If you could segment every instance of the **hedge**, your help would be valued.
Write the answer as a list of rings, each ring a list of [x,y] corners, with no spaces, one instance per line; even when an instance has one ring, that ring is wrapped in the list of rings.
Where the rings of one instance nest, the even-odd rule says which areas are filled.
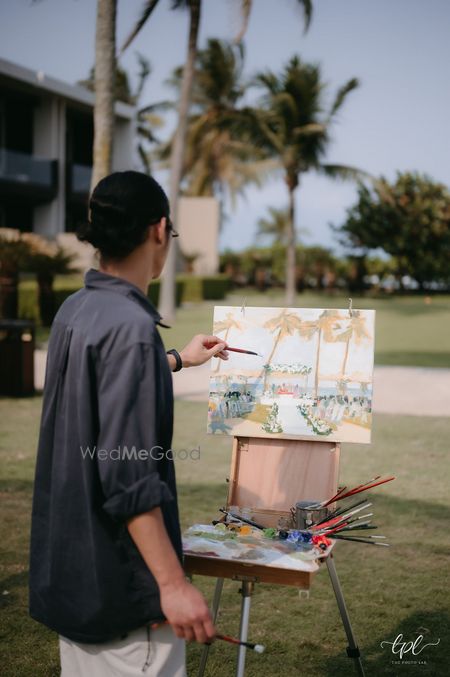
[[[199,302],[203,300],[223,300],[230,288],[230,281],[227,275],[219,274],[205,277],[185,275],[178,276],[176,282],[176,304],[178,308],[182,302]],[[33,319],[39,324],[40,322],[37,285],[29,281],[19,286],[19,318]],[[76,292],[81,286],[72,284],[64,287],[64,281],[59,281],[55,286],[56,308],[58,308],[68,296]],[[150,283],[148,290],[148,297],[156,307],[159,301],[160,280],[155,280]]]

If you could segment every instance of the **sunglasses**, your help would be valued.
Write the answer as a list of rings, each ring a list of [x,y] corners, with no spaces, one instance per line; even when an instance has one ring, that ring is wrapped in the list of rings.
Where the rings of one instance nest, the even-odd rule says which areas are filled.
[[[178,231],[176,231],[170,217],[166,217],[168,231],[169,229],[171,232],[172,237],[179,237],[179,235]]]
[[[175,230],[174,226],[169,216],[167,216],[166,219],[166,228],[171,232],[171,236],[175,238],[175,237],[179,237],[179,232]],[[153,225],[160,222],[160,218],[158,220],[150,222],[149,225]]]

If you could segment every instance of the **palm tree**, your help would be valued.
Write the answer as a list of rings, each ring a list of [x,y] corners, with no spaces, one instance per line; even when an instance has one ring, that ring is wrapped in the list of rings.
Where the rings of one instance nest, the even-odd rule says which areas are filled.
[[[142,54],[137,53],[139,68],[136,90],[132,91],[128,74],[124,69],[118,66],[115,72],[115,78],[114,97],[116,101],[122,101],[133,106],[138,106],[136,113],[137,151],[145,172],[150,173],[150,150],[147,145],[160,143],[155,133],[155,129],[162,126],[164,122],[159,113],[172,107],[170,102],[163,101],[148,105],[140,106],[140,100],[144,86],[152,71],[150,63]],[[94,92],[95,88],[95,66],[90,71],[88,78],[77,82],[78,84]]]
[[[169,195],[172,212],[176,221],[179,190],[182,177],[185,151],[185,140],[187,128],[187,121],[193,81],[201,11],[201,0],[172,0],[172,8],[177,9],[187,7],[190,13],[190,21],[187,56],[183,71],[183,77],[178,110],[178,120],[176,136],[172,147],[171,160],[171,171]],[[175,314],[175,281],[177,257],[177,240],[174,240],[170,249],[163,276],[161,286],[159,309],[162,315],[168,320],[172,320]],[[138,21],[122,46],[121,53],[126,49],[145,24],[160,0],[147,0]],[[236,42],[240,42],[246,30],[252,7],[252,0],[241,0],[241,5],[243,16],[243,24]],[[305,31],[309,26],[312,14],[312,0],[298,0],[303,8],[305,23]]]
[[[272,207],[268,207],[269,216],[259,219],[257,224],[258,228],[257,234],[257,238],[266,237],[271,237],[273,244],[278,243],[286,245],[286,240],[287,228],[289,217],[289,213],[288,209],[281,209]]]
[[[182,176],[185,142],[187,124],[193,80],[201,13],[201,0],[172,0],[172,9],[188,8],[190,17],[188,44],[186,60],[183,69],[183,75],[178,110],[178,119],[175,138],[171,155],[171,169],[169,191],[170,204],[175,223],[177,218],[179,188]],[[162,279],[159,300],[159,309],[162,316],[170,322],[175,316],[175,281],[178,253],[177,240],[175,239],[171,244]],[[148,0],[145,4],[140,18],[123,45],[121,53],[127,48],[151,15],[160,0]]]
[[[242,39],[247,30],[249,20],[253,5],[253,0],[241,0],[242,22],[240,30],[234,41],[239,43]],[[312,13],[313,9],[312,0],[298,0],[298,1],[302,8],[304,17],[305,29],[305,33],[308,29],[312,18]]]
[[[105,176],[111,172],[112,163],[114,124],[114,104],[116,57],[116,44],[115,40],[116,24],[117,0],[97,0],[97,11],[95,47],[95,89],[94,122],[93,169],[91,180],[91,190]]]
[[[243,60],[244,52],[242,46],[237,47],[226,41],[209,39],[206,48],[198,52],[191,101],[192,113],[189,117],[183,169],[184,191],[185,195],[206,196],[218,195],[222,201],[228,189],[233,204],[236,197],[250,181],[260,185],[265,165],[274,164],[272,160],[263,159],[263,154],[256,148],[244,126],[245,117],[238,106],[245,92],[245,84],[242,79]],[[175,139],[172,139],[161,151],[160,155],[163,160],[170,157]],[[170,82],[179,91],[181,84],[181,69],[176,69]]]
[[[331,106],[325,113],[323,97],[325,88],[319,65],[303,63],[298,56],[293,56],[280,75],[269,71],[256,75],[255,83],[263,92],[260,109],[248,110],[249,124],[253,126],[255,142],[260,143],[270,156],[277,158],[279,168],[283,171],[289,197],[289,216],[287,232],[286,283],[286,306],[293,306],[295,297],[296,238],[295,231],[295,194],[303,174],[312,170],[334,178],[360,178],[364,173],[352,168],[340,165],[324,164],[322,160],[330,140],[330,129],[348,94],[358,86],[358,80],[354,77],[338,90]]]

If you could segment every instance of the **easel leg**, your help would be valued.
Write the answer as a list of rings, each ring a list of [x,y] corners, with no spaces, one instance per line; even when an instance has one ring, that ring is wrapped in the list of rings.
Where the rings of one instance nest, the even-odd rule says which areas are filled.
[[[211,610],[211,614],[214,625],[216,622],[221,596],[223,588],[224,580],[223,578],[217,578],[212,605]],[[203,677],[210,649],[210,645],[206,644],[203,649],[198,673],[198,677]]]
[[[360,652],[355,638],[348,613],[340,584],[337,574],[332,553],[326,559],[327,568],[331,581],[337,602],[339,610],[346,634],[349,646],[347,648],[347,655],[351,658],[355,659],[355,664],[359,677],[365,677],[365,675],[361,660]]]
[[[240,591],[242,596],[241,613],[239,636],[240,641],[246,642],[248,638],[248,631],[251,601],[251,597],[253,593],[254,585],[252,581],[243,581]],[[246,646],[239,646],[238,651],[237,666],[236,677],[244,677],[245,669]]]

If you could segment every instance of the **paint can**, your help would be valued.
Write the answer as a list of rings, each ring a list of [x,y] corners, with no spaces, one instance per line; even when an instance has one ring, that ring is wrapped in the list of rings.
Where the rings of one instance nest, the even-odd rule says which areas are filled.
[[[327,516],[329,511],[327,507],[314,507],[315,504],[320,503],[319,501],[310,500],[308,501],[301,501],[296,503],[296,528],[302,530],[307,530],[314,524],[323,519]]]

